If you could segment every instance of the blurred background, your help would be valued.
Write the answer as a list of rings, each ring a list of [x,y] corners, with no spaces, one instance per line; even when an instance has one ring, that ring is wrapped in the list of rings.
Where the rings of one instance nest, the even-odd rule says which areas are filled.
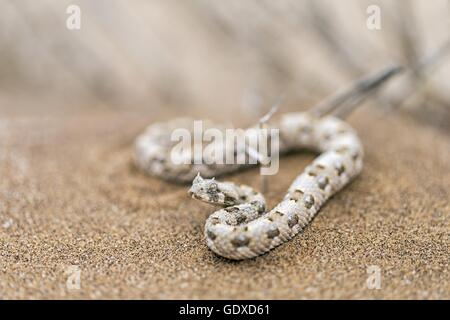
[[[44,115],[77,112],[81,109],[109,108],[123,112],[149,112],[153,114],[188,115],[217,118],[232,118],[238,117],[250,121],[267,110],[281,92],[286,96],[283,109],[304,110],[359,77],[393,63],[411,65],[445,47],[450,35],[450,5],[448,0],[421,1],[293,0],[267,1],[218,1],[196,0],[186,1],[102,0],[90,1],[40,0],[0,0],[0,112],[9,113],[33,112]],[[432,68],[406,76],[396,77],[377,99],[380,107],[401,110],[419,119],[446,128],[450,122],[450,59],[442,59]],[[66,27],[67,7],[73,3],[81,8],[81,30],[70,30]],[[367,9],[371,4],[380,7],[381,30],[369,30],[366,23],[369,16]]]

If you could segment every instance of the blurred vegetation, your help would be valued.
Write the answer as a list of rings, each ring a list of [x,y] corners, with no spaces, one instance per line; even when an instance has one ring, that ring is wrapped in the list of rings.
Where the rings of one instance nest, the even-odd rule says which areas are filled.
[[[232,110],[240,111],[240,116],[250,118],[262,113],[281,92],[286,96],[286,108],[306,109],[360,76],[392,63],[410,66],[448,44],[450,28],[450,3],[445,0],[372,1],[294,0],[209,1],[81,0],[75,1],[57,0],[0,0],[0,110],[30,108],[51,112],[53,106],[62,110],[74,105],[78,108],[110,107],[119,110],[147,110],[157,112],[163,109],[175,114],[203,113],[207,116],[229,116]],[[376,99],[380,107],[399,110],[416,118],[448,129],[450,125],[450,59],[442,59],[431,68],[412,70],[409,75],[397,77]],[[81,30],[68,30],[65,23],[68,16],[66,9],[70,3],[81,7]],[[381,30],[369,30],[366,25],[368,5],[378,5],[381,9]]]

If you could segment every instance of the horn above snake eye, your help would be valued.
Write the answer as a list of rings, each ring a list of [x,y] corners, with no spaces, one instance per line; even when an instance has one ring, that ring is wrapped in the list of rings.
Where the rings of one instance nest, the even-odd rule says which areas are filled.
[[[193,184],[197,184],[203,181],[204,180],[201,176],[199,172],[195,178],[194,177]]]

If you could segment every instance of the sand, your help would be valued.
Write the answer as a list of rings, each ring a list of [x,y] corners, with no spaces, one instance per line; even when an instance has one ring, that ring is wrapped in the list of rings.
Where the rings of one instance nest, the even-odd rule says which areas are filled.
[[[365,145],[366,157],[363,173],[351,184],[329,201],[307,229],[291,241],[263,256],[248,261],[231,262],[217,256],[206,247],[202,233],[204,222],[212,207],[187,198],[187,187],[174,185],[146,176],[131,165],[131,144],[134,138],[155,117],[150,113],[132,113],[88,110],[51,116],[33,115],[13,115],[1,117],[0,127],[0,299],[77,299],[82,298],[121,299],[356,299],[417,299],[450,299],[449,256],[450,207],[449,202],[450,178],[450,138],[446,133],[398,115],[365,108],[350,117],[350,121],[358,131]],[[292,180],[314,157],[310,154],[297,154],[283,158],[279,174],[271,178],[272,188],[267,196],[272,206],[282,195]],[[230,176],[231,180],[258,186],[257,169]],[[380,267],[381,283],[379,289],[369,289],[367,283],[369,266]],[[69,289],[66,284],[70,266],[80,269],[80,289]]]

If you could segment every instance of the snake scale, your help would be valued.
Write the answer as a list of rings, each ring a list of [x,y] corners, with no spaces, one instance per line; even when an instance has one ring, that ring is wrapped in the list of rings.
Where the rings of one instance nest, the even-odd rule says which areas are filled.
[[[168,122],[151,124],[135,141],[135,163],[142,169],[152,175],[168,180],[181,183],[192,182],[189,193],[193,198],[221,207],[207,218],[204,231],[207,246],[217,254],[229,259],[238,260],[256,257],[267,252],[292,238],[308,225],[324,203],[361,172],[363,164],[363,150],[362,145],[354,129],[340,118],[329,116],[319,117],[310,112],[285,113],[269,127],[280,129],[279,146],[280,154],[303,149],[313,150],[319,154],[292,183],[283,199],[271,210],[267,210],[264,196],[248,186],[217,181],[214,177],[239,170],[244,165],[234,164],[192,164],[174,165],[169,158],[173,143],[170,139],[170,133],[176,128],[187,126],[188,120],[173,120]]]

